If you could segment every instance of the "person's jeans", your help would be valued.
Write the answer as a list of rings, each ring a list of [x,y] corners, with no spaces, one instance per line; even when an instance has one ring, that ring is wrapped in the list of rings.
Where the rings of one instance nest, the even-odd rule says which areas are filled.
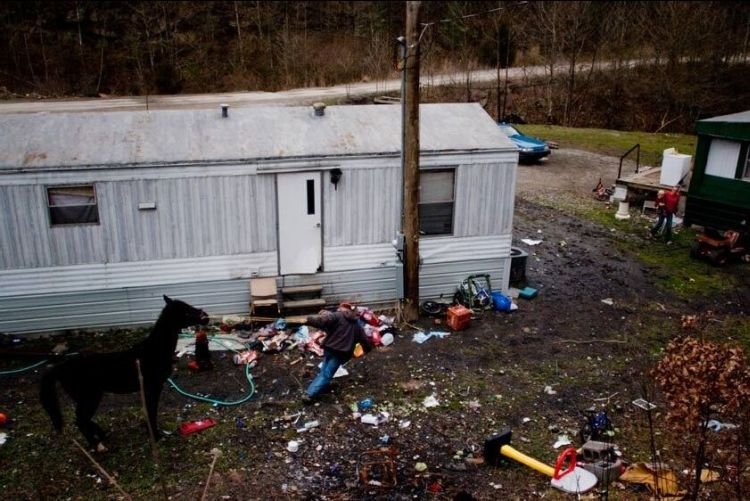
[[[672,237],[672,231],[673,213],[667,213],[666,216],[664,231],[664,238],[665,242],[670,242]]]
[[[652,235],[652,236],[656,237],[663,224],[664,226],[664,238],[666,242],[671,241],[672,229],[673,213],[666,213],[666,211],[658,211],[658,218],[657,222],[654,227],[650,230]]]
[[[658,219],[656,223],[651,229],[650,231],[652,236],[656,236],[661,228],[665,220],[665,212],[663,209],[659,209],[661,210],[658,210]]]
[[[315,396],[328,386],[334,375],[340,366],[347,361],[345,357],[330,350],[325,350],[325,353],[322,365],[318,374],[311,382],[306,391],[307,395],[311,397]]]

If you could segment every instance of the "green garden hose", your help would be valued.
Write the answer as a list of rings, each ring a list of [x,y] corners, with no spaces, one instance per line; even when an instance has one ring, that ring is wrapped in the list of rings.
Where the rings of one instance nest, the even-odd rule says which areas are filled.
[[[45,359],[29,366],[17,369],[12,370],[0,371],[0,376],[9,375],[13,375],[18,374],[35,369],[36,368],[47,363],[47,360]]]
[[[232,406],[239,405],[246,402],[251,399],[255,392],[255,385],[250,370],[250,366],[246,364],[245,367],[245,375],[250,385],[250,390],[243,398],[233,401],[227,401],[210,398],[188,392],[179,387],[173,380],[172,378],[168,378],[167,381],[179,394],[189,398],[219,406]],[[211,342],[215,342],[223,346],[229,350],[238,353],[239,351],[227,345],[219,338],[215,336],[208,339]],[[184,338],[191,337],[193,335],[179,335]],[[236,340],[229,338],[231,341],[238,342]]]

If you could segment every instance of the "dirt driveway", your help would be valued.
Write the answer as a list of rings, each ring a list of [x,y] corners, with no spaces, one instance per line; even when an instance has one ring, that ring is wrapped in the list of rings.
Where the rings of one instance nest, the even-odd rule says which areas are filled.
[[[580,150],[568,149],[552,150],[551,155],[539,163],[529,165],[519,164],[516,189],[517,198],[526,199],[535,199],[541,194],[551,195],[586,196],[590,194],[600,178],[606,187],[613,185],[617,175],[619,164],[618,158],[598,154]]]
[[[549,479],[516,463],[493,469],[465,459],[480,457],[485,437],[511,426],[515,447],[551,465],[561,450],[552,447],[561,433],[573,438],[581,423],[581,410],[593,405],[608,412],[617,429],[616,440],[628,461],[649,461],[645,417],[630,404],[649,384],[648,371],[666,341],[680,331],[680,316],[710,309],[719,320],[750,308],[750,298],[745,288],[727,297],[684,300],[654,285],[654,271],[612,244],[617,239],[636,238],[537,202],[548,196],[583,204],[600,175],[605,183],[616,175],[617,160],[584,152],[557,150],[546,164],[520,167],[513,242],[528,251],[527,280],[540,294],[531,301],[519,300],[519,310],[511,314],[488,311],[477,315],[469,329],[419,344],[412,341],[414,327],[445,330],[426,317],[416,326],[404,326],[393,345],[348,364],[349,376],[336,380],[333,389],[318,405],[304,407],[298,393],[315,373],[318,359],[310,354],[299,364],[297,352],[263,356],[253,375],[258,392],[248,404],[226,407],[198,403],[166,388],[159,411],[162,427],[173,432],[181,422],[213,416],[217,426],[186,438],[174,433],[160,442],[161,475],[154,468],[136,396],[106,396],[98,415],[99,424],[110,431],[110,452],[96,458],[136,500],[162,498],[161,478],[171,499],[200,499],[214,448],[224,452],[216,464],[207,499],[480,499],[484,500],[569,499],[549,487]],[[0,406],[14,419],[7,443],[0,445],[0,483],[7,499],[116,499],[119,495],[66,437],[81,438],[69,423],[64,437],[51,436],[49,422],[37,403],[38,371],[1,379]],[[188,390],[221,399],[236,399],[249,389],[241,370],[233,365],[229,354],[214,352],[215,371],[191,375],[185,357],[179,360],[176,380]],[[385,479],[372,469],[371,484],[362,485],[357,478],[363,451],[392,446],[397,486],[377,486]],[[388,411],[390,420],[375,427],[353,419],[351,405],[367,397],[374,399],[376,411]],[[648,499],[648,494],[631,488],[609,486],[615,499]],[[70,338],[71,349],[91,349],[107,336]],[[289,440],[300,441],[299,452],[287,452]],[[314,420],[320,425],[302,433],[297,428]],[[426,408],[424,400],[433,395],[440,405]],[[543,241],[534,247],[519,241],[526,237]],[[660,435],[658,446],[668,446]]]

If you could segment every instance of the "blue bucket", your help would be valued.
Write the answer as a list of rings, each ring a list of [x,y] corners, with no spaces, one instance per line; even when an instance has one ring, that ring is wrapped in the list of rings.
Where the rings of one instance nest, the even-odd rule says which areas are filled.
[[[500,292],[493,292],[492,295],[493,306],[496,311],[509,311],[511,306],[511,299]]]

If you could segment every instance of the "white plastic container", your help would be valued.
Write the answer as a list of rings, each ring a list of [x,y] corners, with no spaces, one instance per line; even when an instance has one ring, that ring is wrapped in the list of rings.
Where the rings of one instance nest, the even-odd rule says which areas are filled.
[[[689,171],[692,157],[691,155],[682,154],[677,152],[675,148],[664,149],[660,177],[660,184],[667,186],[674,186],[679,184],[685,177]]]
[[[394,339],[393,334],[389,333],[385,333],[381,338],[381,342],[383,346],[388,346],[394,342]]]

